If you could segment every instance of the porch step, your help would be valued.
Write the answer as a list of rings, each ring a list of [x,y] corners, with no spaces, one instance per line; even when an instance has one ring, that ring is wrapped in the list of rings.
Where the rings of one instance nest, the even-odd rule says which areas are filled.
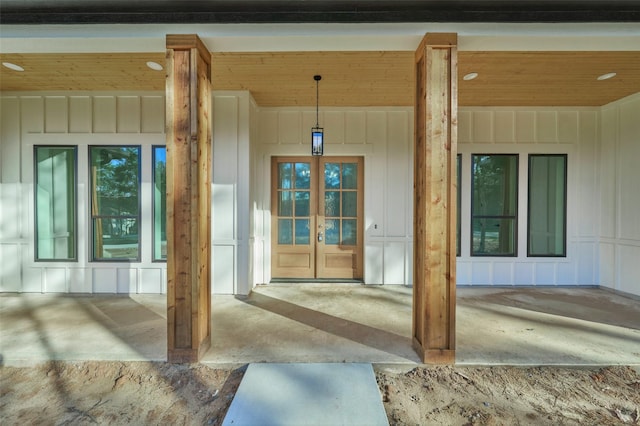
[[[333,425],[389,425],[371,363],[320,363],[308,364],[294,363],[288,364],[276,363],[274,364],[250,364],[244,376],[223,422],[223,426],[238,425],[273,425],[316,425],[320,426]]]

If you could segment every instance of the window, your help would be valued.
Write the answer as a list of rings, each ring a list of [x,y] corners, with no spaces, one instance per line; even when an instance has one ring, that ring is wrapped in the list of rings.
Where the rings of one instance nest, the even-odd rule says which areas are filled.
[[[163,146],[154,146],[153,149],[153,248],[153,261],[166,260],[167,256],[166,223],[166,148]]]
[[[461,175],[462,155],[458,153],[457,158],[457,167],[456,171],[457,175],[457,201],[456,210],[457,218],[456,241],[456,255],[461,257],[461,193]]]
[[[76,182],[77,178],[76,167],[77,151],[76,147],[62,146],[34,146],[35,170],[35,191],[35,260],[77,260],[76,205]]]
[[[139,232],[140,216],[140,146],[91,146],[89,150],[91,173],[90,183],[91,193],[92,260],[140,261],[140,236]]]
[[[516,256],[517,206],[517,197],[518,155],[512,154],[498,154],[494,155],[472,155],[472,201],[471,228],[472,232],[471,251],[471,256]]]
[[[565,153],[560,155],[529,155],[528,220],[528,256],[556,256],[561,257],[566,256],[566,209],[567,157]]]

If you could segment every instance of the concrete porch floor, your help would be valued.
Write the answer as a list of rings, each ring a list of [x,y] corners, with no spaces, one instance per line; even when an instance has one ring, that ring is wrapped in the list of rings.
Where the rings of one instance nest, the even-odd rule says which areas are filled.
[[[412,290],[406,287],[321,284],[291,284],[259,286],[249,297],[217,296],[212,297],[212,347],[204,356],[203,363],[244,364],[256,362],[361,362],[387,364],[420,362],[411,345]],[[457,342],[456,363],[470,365],[640,365],[640,302],[636,299],[593,288],[463,288],[457,289]],[[26,294],[1,294],[0,299],[0,363],[6,365],[27,365],[48,360],[166,360],[166,299],[165,295],[84,296]]]

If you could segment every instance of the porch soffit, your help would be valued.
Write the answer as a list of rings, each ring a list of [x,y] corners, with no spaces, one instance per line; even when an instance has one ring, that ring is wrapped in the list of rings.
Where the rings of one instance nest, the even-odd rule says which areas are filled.
[[[315,83],[312,76],[319,73],[323,76],[320,93],[320,103],[324,106],[353,107],[376,106],[412,106],[414,93],[413,51],[218,52],[214,51],[212,59],[213,90],[246,90],[251,92],[258,105],[267,107],[282,106],[315,106]],[[463,51],[458,51],[459,106],[600,106],[640,91],[640,51]],[[120,91],[142,90],[163,91],[165,86],[165,73],[150,70],[145,64],[148,60],[164,64],[164,53],[157,52],[139,53],[0,53],[0,60],[20,64],[26,72],[14,72],[3,67],[0,71],[0,91]],[[618,73],[615,78],[598,82],[595,77],[612,71]],[[464,82],[461,77],[470,72],[479,72],[479,78]]]

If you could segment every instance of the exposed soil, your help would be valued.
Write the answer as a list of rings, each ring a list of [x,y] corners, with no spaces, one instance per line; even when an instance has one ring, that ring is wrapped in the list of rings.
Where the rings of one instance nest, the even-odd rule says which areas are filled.
[[[640,424],[640,373],[633,368],[621,366],[595,369],[494,367],[489,368],[441,367],[417,367],[407,372],[394,368],[376,368],[376,374],[390,425],[595,425]],[[3,367],[0,371],[0,425],[44,424],[49,425],[128,424],[221,425],[245,369],[218,369],[199,364],[189,365],[143,362],[50,362],[33,367]]]

